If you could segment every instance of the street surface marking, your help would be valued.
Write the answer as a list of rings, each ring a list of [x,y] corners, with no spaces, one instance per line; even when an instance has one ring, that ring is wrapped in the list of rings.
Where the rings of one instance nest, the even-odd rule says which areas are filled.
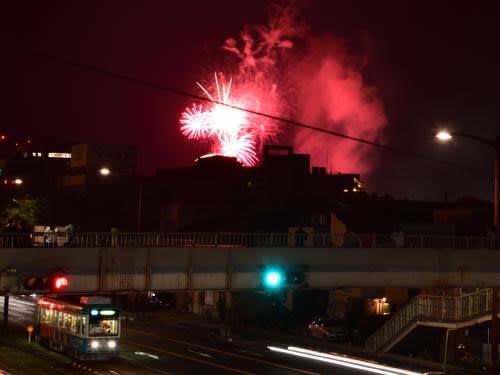
[[[264,355],[258,353],[245,350],[240,350],[242,349],[238,350],[238,352],[243,353],[249,354],[253,356],[260,357],[264,358]]]
[[[207,358],[212,358],[214,357],[206,353],[194,351],[194,350],[187,349],[187,351],[204,357]]]
[[[132,358],[129,358],[125,356],[122,354],[120,354],[120,357],[132,363],[137,366],[141,367],[146,368],[154,372],[156,372],[165,375],[173,375],[172,373],[155,368],[151,367],[141,363],[136,360]]]
[[[158,356],[143,352],[134,352],[134,354],[144,356],[146,356],[153,359],[157,359],[158,361],[159,357]]]
[[[187,356],[181,354],[168,351],[161,348],[156,347],[135,342],[134,344],[140,346],[156,351],[162,352],[169,355],[189,360],[190,361],[198,362],[207,365],[223,369],[229,371],[239,373],[245,375],[254,375],[253,373],[234,368],[229,367],[216,363],[207,361],[200,359]]]
[[[181,340],[166,337],[162,337],[158,335],[151,333],[136,330],[134,329],[128,328],[125,330],[132,332],[142,335],[147,335],[159,338],[160,339],[191,346],[210,351],[215,352],[234,357],[253,361],[269,365],[275,367],[286,369],[290,371],[296,372],[308,375],[320,375],[320,374],[313,372],[308,371],[283,365],[277,363],[242,355],[213,348],[207,347],[202,345],[196,344]]]

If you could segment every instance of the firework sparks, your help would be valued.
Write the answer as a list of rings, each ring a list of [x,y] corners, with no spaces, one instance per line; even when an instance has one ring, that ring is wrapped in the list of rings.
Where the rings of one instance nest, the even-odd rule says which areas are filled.
[[[228,106],[228,105],[240,108],[245,108],[244,104],[237,100],[231,99],[231,92],[232,80],[219,82],[218,76],[214,73],[215,96],[199,83],[196,83],[207,98],[214,101],[206,106],[195,104],[185,109],[180,120],[181,125],[180,129],[184,136],[191,140],[209,139],[213,141],[213,148],[212,152],[228,156],[234,157],[245,166],[253,166],[258,162],[257,152],[258,142],[264,140],[263,131],[265,125],[255,121],[254,117],[244,111]]]

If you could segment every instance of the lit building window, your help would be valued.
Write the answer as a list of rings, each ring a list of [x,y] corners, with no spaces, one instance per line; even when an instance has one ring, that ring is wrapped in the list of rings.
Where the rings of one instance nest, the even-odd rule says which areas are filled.
[[[49,152],[48,155],[49,158],[71,158],[71,153],[65,153],[53,152]]]
[[[369,314],[376,315],[388,315],[390,312],[390,305],[387,301],[386,297],[382,297],[384,298],[378,298],[370,299],[366,302],[368,302],[368,310]]]

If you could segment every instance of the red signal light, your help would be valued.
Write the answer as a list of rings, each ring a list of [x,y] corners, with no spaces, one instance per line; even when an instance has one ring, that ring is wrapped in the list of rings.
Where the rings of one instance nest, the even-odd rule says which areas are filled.
[[[55,277],[54,277],[52,285],[53,287],[52,289],[55,291],[61,291],[65,289],[69,284],[68,278],[65,276],[57,276]]]

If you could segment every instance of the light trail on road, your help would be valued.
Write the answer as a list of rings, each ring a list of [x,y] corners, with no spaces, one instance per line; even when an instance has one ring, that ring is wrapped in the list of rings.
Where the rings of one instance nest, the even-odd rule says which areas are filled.
[[[36,310],[36,300],[32,297],[19,297],[9,296],[9,319],[11,319],[15,322],[21,324],[30,324],[35,322]],[[0,310],[3,311],[4,301],[4,296],[0,300]]]
[[[169,337],[161,336],[151,333],[140,331],[133,329],[128,328],[127,331],[132,332],[139,335],[155,337],[162,340],[169,341],[174,343],[181,344],[215,353],[217,353],[235,358],[246,360],[282,369],[294,372],[301,373],[305,375],[319,375],[318,373],[305,370],[284,365],[266,360],[222,350],[206,346],[205,345],[195,344],[187,341],[175,339]],[[136,344],[135,342],[128,340],[132,343]]]
[[[134,343],[136,345],[145,348],[172,356],[187,360],[222,369],[228,371],[238,373],[244,375],[253,375],[253,373],[251,372],[229,367],[221,364],[192,357],[170,351],[160,348],[144,344]]]
[[[268,346],[269,350],[299,357],[306,358],[335,365],[346,367],[372,373],[387,375],[423,375],[423,373],[382,365],[367,361],[336,355],[329,354],[302,348],[290,346],[286,349],[272,346]]]

